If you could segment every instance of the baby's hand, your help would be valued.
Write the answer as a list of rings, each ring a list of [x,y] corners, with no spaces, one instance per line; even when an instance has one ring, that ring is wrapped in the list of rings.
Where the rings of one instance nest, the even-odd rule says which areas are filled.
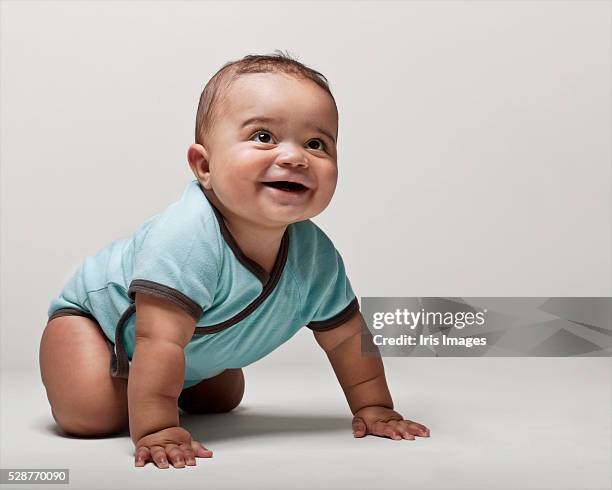
[[[429,429],[423,425],[409,420],[404,420],[400,414],[389,408],[377,406],[369,406],[361,409],[354,414],[352,424],[354,437],[363,437],[368,434],[390,437],[395,440],[409,439],[414,440],[415,436],[424,437],[430,437]]]
[[[199,457],[208,458],[212,457],[212,452],[204,447],[201,443],[192,440],[190,433],[186,430],[180,427],[171,427],[143,437],[136,442],[135,457],[135,466],[144,466],[148,460],[152,460],[160,468],[168,468],[168,458],[175,468],[183,468],[185,464],[195,466],[196,462],[195,457]]]

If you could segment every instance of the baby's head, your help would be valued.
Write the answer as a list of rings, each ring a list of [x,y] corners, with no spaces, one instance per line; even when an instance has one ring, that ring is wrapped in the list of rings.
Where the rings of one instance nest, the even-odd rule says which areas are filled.
[[[334,193],[338,176],[336,146],[338,131],[338,113],[335,101],[324,76],[281,53],[263,56],[249,55],[238,61],[226,63],[208,82],[201,95],[196,118],[196,143],[189,146],[188,159],[191,168],[207,196],[227,218],[263,227],[276,228],[316,216],[326,208]],[[283,180],[303,185],[288,184],[289,190],[284,190]]]

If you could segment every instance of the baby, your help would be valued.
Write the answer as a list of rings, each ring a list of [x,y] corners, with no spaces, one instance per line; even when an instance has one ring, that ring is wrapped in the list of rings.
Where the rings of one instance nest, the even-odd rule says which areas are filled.
[[[48,309],[49,318],[40,343],[40,371],[54,419],[65,432],[79,436],[108,435],[128,428],[135,447],[135,466],[143,466],[150,460],[159,468],[195,466],[197,457],[209,457],[213,454],[179,425],[179,409],[194,414],[230,411],[240,403],[245,388],[242,368],[269,354],[306,325],[327,355],[350,406],[354,438],[370,434],[399,440],[430,436],[428,427],[403,418],[393,407],[380,357],[362,356],[360,340],[364,321],[340,255],[327,235],[309,219],[326,209],[335,191],[338,174],[337,159],[338,111],[325,77],[283,53],[263,56],[251,55],[223,65],[202,91],[196,119],[195,143],[188,148],[187,158],[195,179],[188,184],[179,200],[147,220],[132,236],[114,241],[94,256],[86,258]]]

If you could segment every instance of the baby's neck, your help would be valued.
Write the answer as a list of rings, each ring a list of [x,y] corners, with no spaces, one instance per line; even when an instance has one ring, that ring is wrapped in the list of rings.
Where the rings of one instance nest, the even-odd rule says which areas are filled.
[[[243,253],[262,267],[270,274],[276,261],[281,242],[286,226],[280,229],[263,229],[240,223],[225,220],[226,225]]]
[[[243,254],[264,268],[264,270],[270,274],[276,261],[282,238],[286,229],[286,225],[276,228],[264,228],[231,213],[218,199],[213,193],[206,193],[207,197],[220,212],[223,216],[225,224]]]

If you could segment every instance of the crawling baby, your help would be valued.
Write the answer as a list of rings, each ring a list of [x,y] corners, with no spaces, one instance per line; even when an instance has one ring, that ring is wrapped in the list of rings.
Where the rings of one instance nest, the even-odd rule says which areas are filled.
[[[270,55],[250,55],[222,66],[202,91],[196,118],[195,143],[190,146],[186,155],[195,179],[187,184],[179,200],[143,223],[132,236],[116,240],[92,257],[86,257],[48,309],[48,320],[40,344],[40,371],[55,422],[66,432],[77,436],[108,435],[128,428],[135,447],[135,466],[144,466],[149,460],[159,468],[195,466],[197,457],[212,457],[212,453],[179,425],[179,408],[190,414],[228,412],[240,404],[245,386],[242,368],[269,354],[306,325],[327,355],[353,413],[352,426],[354,438],[370,434],[399,440],[430,436],[428,427],[403,418],[393,407],[380,357],[361,356],[362,316],[341,257],[328,236],[310,220],[329,205],[337,183],[338,110],[325,76],[282,53]]]

